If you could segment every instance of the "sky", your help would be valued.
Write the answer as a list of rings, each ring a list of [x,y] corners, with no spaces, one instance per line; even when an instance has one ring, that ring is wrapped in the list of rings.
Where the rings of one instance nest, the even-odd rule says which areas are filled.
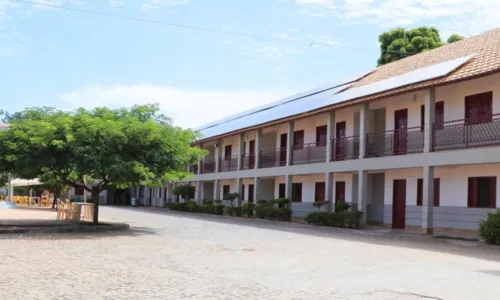
[[[444,40],[454,32],[468,37],[500,26],[500,0],[358,0],[33,0],[36,4],[15,0],[0,0],[0,109],[12,112],[35,106],[47,106],[70,110],[80,107],[129,107],[135,104],[158,103],[163,113],[171,117],[177,126],[195,128],[211,121],[315,87],[336,82],[372,70],[379,55],[378,34],[396,27],[436,26]],[[108,15],[97,15],[45,6],[40,4],[62,6],[73,9],[90,11]],[[217,32],[197,30],[167,24],[177,24],[210,29]],[[252,36],[233,35],[228,32],[246,33]],[[143,22],[126,18],[135,18],[156,22]]]

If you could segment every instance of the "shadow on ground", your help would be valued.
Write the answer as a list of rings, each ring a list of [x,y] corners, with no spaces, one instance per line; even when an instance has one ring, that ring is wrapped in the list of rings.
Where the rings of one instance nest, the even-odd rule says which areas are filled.
[[[137,237],[151,235],[156,235],[157,231],[153,229],[146,227],[132,227],[128,230],[122,231],[96,232],[79,232],[57,233],[39,233],[17,234],[8,234],[0,235],[0,240],[15,239],[33,239],[42,240],[46,239],[65,240],[93,239],[109,238],[116,237]]]
[[[113,207],[117,209],[169,216],[179,218],[227,224],[237,226],[247,226],[255,228],[319,237],[340,239],[352,242],[367,243],[377,245],[416,249],[456,255],[500,262],[500,247],[487,245],[477,242],[470,242],[442,239],[438,239],[423,235],[417,234],[411,234],[391,233],[389,229],[382,232],[377,232],[373,230],[355,230],[339,228],[323,227],[299,223],[270,221],[257,219],[239,218],[232,217],[201,214],[195,214],[184,212],[170,211],[166,209],[148,208]]]

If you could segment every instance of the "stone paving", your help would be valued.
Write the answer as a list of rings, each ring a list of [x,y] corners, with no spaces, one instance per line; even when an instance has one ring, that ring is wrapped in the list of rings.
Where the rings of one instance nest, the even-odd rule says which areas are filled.
[[[418,241],[393,240],[382,237],[370,237],[294,224],[277,224],[271,222],[222,218],[148,209],[101,207],[102,218],[130,223],[132,231],[108,234],[72,234],[24,236],[0,236],[0,299],[201,299],[205,300],[234,299],[313,299],[453,299],[497,299],[500,292],[500,250],[448,245]]]

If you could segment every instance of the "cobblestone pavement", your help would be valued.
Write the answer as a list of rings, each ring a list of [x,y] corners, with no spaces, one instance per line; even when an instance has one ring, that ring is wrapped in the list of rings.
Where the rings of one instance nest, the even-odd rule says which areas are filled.
[[[173,299],[246,299],[309,299],[453,299],[497,299],[500,292],[500,263],[491,256],[483,256],[482,250],[430,244],[423,246],[419,244],[365,237],[353,238],[351,234],[324,234],[324,230],[301,225],[283,225],[264,221],[219,219],[213,216],[203,216],[144,209],[102,207],[101,212],[103,218],[129,223],[133,228],[132,232],[94,235],[65,235],[18,237],[0,236],[0,299]],[[453,250],[453,254],[443,252],[447,249]]]

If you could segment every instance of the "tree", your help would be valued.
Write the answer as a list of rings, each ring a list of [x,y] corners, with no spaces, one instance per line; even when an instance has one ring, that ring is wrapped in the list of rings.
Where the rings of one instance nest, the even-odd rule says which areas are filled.
[[[448,44],[456,42],[464,39],[464,37],[457,34],[453,34],[448,38],[447,42]]]
[[[414,29],[406,30],[403,28],[398,28],[382,33],[379,38],[381,54],[377,62],[378,66],[393,62],[406,57],[430,50],[444,45],[440,37],[439,32],[435,27],[420,27]],[[448,43],[456,41],[452,37],[456,38],[461,36],[454,34],[448,39]]]
[[[159,113],[158,105],[147,105],[124,109],[97,108],[89,110],[81,108],[73,112],[65,112],[44,108],[32,108],[15,114],[10,119],[10,130],[0,131],[0,140],[4,141],[4,146],[0,150],[0,173],[14,173],[20,177],[29,179],[50,176],[58,183],[81,188],[91,192],[95,210],[94,215],[94,223],[98,223],[99,194],[110,185],[128,186],[145,182],[160,184],[179,176],[185,176],[185,167],[196,162],[204,155],[206,151],[190,146],[196,137],[195,132],[172,126],[170,119]],[[89,178],[88,185],[84,185],[84,178]]]
[[[195,187],[189,184],[183,184],[175,187],[172,191],[173,195],[177,196],[177,201],[175,202],[179,202],[179,197],[181,197],[187,202],[193,198],[195,193]]]

